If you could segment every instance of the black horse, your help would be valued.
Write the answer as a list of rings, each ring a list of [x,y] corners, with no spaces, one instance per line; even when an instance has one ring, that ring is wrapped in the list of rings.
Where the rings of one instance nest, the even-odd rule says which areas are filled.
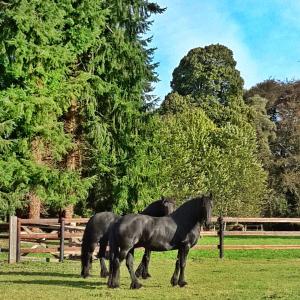
[[[131,279],[131,283],[130,288],[136,289],[141,287],[133,268],[134,248],[141,247],[154,251],[166,251],[174,249],[178,249],[178,254],[174,273],[171,279],[171,284],[174,286],[178,284],[181,288],[187,284],[184,278],[184,273],[187,255],[190,248],[194,246],[197,242],[200,234],[200,228],[202,224],[206,225],[210,222],[212,207],[212,194],[205,196],[200,196],[192,199],[186,202],[170,215],[158,218],[144,215],[132,214],[126,215],[115,222],[111,229],[109,238],[110,248],[110,272],[108,282],[108,286],[112,288],[119,287],[120,269],[120,264],[122,260],[126,258],[126,263]]]
[[[121,217],[111,212],[99,212],[90,218],[86,226],[83,236],[81,250],[81,260],[82,268],[81,275],[84,279],[89,276],[89,271],[91,267],[93,253],[98,243],[99,243],[99,248],[98,257],[100,261],[100,267],[101,269],[100,276],[104,278],[109,275],[105,263],[105,255],[109,237],[109,233],[111,226]],[[158,217],[167,215],[171,213],[175,210],[175,201],[171,198],[162,198],[150,204],[146,209],[141,212],[141,214]],[[150,257],[150,251],[146,249],[142,260],[137,270],[137,276],[141,276],[145,278],[149,277],[148,268]]]

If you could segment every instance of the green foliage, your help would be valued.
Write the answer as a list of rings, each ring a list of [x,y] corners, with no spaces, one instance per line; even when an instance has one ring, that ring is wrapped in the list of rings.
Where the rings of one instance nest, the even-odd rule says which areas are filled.
[[[267,171],[269,176],[268,180],[270,193],[266,203],[265,214],[273,216],[298,216],[300,211],[300,171],[299,167],[300,163],[299,159],[300,147],[300,131],[299,120],[300,104],[299,100],[300,90],[300,85],[299,81],[283,82],[272,80],[268,80],[258,84],[245,93],[245,98],[255,110],[255,104],[252,99],[263,99],[259,97],[264,97],[266,112],[264,111],[260,118],[257,117],[254,119],[261,134],[260,137],[263,142],[264,147],[261,147],[261,153],[264,166]],[[277,128],[274,135],[273,128],[269,126],[270,122],[267,118],[273,121],[273,125]],[[268,153],[262,149],[268,150]],[[263,117],[264,122],[261,122]]]
[[[166,146],[162,150],[166,162],[162,164],[169,173],[166,177],[170,190],[174,189],[180,197],[193,195],[201,192],[212,191],[214,196],[216,213],[226,215],[256,215],[260,213],[266,191],[265,186],[266,176],[261,166],[257,156],[256,136],[253,126],[248,122],[250,110],[245,104],[242,98],[243,88],[243,80],[235,67],[232,51],[223,45],[211,45],[206,47],[192,49],[181,61],[178,67],[174,70],[171,85],[173,90],[165,99],[160,108],[162,116],[162,140]]]
[[[233,58],[233,54],[231,50],[224,46],[219,44],[211,45],[202,48],[201,47],[192,49],[180,62],[179,66],[174,70],[171,85],[173,91],[177,92],[181,95],[192,95],[196,102],[202,103],[206,101],[210,102],[215,100],[224,105],[229,104],[231,96],[242,96],[243,80],[240,76],[239,71],[235,69],[236,63]]]
[[[242,128],[232,124],[219,128],[210,120],[202,109],[186,106],[182,112],[175,114],[169,114],[162,116],[161,125],[161,150],[163,157],[161,174],[164,174],[165,181],[162,188],[168,193],[173,192],[180,199],[209,191],[213,193],[215,214],[246,216],[259,214],[265,189],[265,175],[256,159],[255,152],[256,148],[254,131],[250,125],[246,125]]]
[[[98,197],[96,200],[91,192],[90,198],[95,208],[105,198],[103,208],[115,207],[119,211],[138,209],[150,201],[154,191],[149,188],[154,172],[147,155],[153,145],[146,139],[151,138],[151,126],[147,126],[151,119],[145,112],[147,101],[152,101],[150,96],[144,93],[151,90],[151,82],[156,80],[152,59],[153,49],[147,49],[148,40],[142,40],[140,36],[146,32],[151,24],[149,20],[151,13],[160,13],[164,11],[157,4],[142,0],[136,1],[75,1],[67,0],[54,3],[50,0],[40,1],[22,1],[5,4],[0,16],[0,163],[4,166],[1,171],[6,174],[0,180],[0,210],[5,214],[26,203],[25,196],[29,191],[33,191],[48,205],[62,208],[71,203],[82,202],[93,182]],[[72,149],[79,149],[84,168],[75,170],[66,170],[65,160]],[[76,131],[72,134],[65,131],[69,110],[75,104]]]
[[[276,127],[267,114],[266,106],[267,104],[267,99],[261,97],[257,95],[246,99],[246,103],[248,104],[250,108],[249,113],[249,117],[250,121],[253,125],[256,130],[257,141],[258,147],[258,155],[263,164],[264,168],[268,168],[271,163],[271,158],[272,154],[271,152],[270,145],[275,139],[276,135],[275,133]]]
[[[147,111],[147,107],[153,99],[147,94],[151,82],[156,80],[152,58],[153,49],[147,49],[149,40],[140,39],[142,34],[146,33],[151,23],[149,19],[151,13],[159,13],[163,11],[156,5],[143,1],[111,1],[107,7],[109,14],[106,19],[106,26],[105,37],[103,45],[99,47],[99,41],[92,46],[85,55],[91,58],[86,60],[85,67],[91,74],[89,85],[85,91],[84,97],[86,104],[84,112],[86,119],[84,129],[87,149],[88,153],[85,172],[88,174],[97,175],[98,179],[94,186],[89,198],[90,204],[96,210],[113,208],[117,212],[137,211],[142,209],[157,196],[156,182],[157,176],[156,160],[160,159],[155,154],[151,140],[154,135],[155,125],[152,121],[152,117]]]

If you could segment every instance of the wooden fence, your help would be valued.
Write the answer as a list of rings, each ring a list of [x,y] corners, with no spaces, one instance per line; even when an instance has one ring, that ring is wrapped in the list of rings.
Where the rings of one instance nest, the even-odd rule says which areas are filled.
[[[60,261],[63,261],[65,255],[70,254],[80,254],[80,243],[88,218],[58,219],[23,219],[13,216],[10,218],[9,227],[9,263],[19,262],[22,256],[31,253],[50,253],[58,256]],[[300,218],[234,218],[230,217],[220,218],[212,217],[213,230],[207,231],[202,231],[201,235],[206,236],[219,236],[219,245],[196,245],[194,249],[219,249],[219,255],[221,259],[224,255],[224,250],[229,249],[300,249],[300,243],[297,245],[224,245],[224,240],[226,236],[293,236],[300,237],[300,231],[264,231],[263,224],[278,223],[300,224]],[[34,243],[32,247],[21,247],[25,242],[30,243]],[[8,226],[3,224],[2,227]]]
[[[63,261],[65,253],[79,252],[80,250],[79,246],[85,227],[80,225],[86,224],[89,218],[80,218],[68,219],[64,218],[58,219],[21,219],[14,216],[10,218],[9,233],[9,263],[19,262],[22,256],[31,253],[50,253],[55,255],[59,255],[59,260]],[[21,243],[31,243],[35,241],[35,245],[31,248],[27,247],[25,248],[21,247]],[[64,244],[68,242],[68,247]]]

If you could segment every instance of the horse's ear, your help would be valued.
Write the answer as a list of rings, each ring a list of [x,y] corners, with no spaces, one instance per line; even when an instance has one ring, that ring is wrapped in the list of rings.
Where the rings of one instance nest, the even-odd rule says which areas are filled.
[[[164,196],[162,194],[161,199],[164,204],[166,200]]]

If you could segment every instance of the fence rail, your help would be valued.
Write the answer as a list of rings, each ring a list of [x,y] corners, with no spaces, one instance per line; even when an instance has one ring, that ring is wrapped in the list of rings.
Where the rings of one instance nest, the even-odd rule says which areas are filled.
[[[9,223],[4,223],[0,224],[0,231],[6,230],[9,231],[9,262],[12,263],[20,261],[22,255],[26,255],[29,253],[51,253],[55,255],[59,255],[59,260],[63,261],[65,255],[70,254],[80,254],[80,242],[85,228],[84,224],[88,222],[89,218],[59,219],[55,218],[49,219],[25,219],[19,218],[12,216]],[[230,250],[245,249],[249,250],[254,249],[300,249],[300,245],[224,245],[224,239],[228,236],[291,236],[300,237],[300,231],[264,231],[261,224],[272,223],[281,223],[300,224],[300,218],[255,218],[213,217],[212,220],[214,224],[214,230],[210,231],[202,231],[200,235],[207,236],[219,236],[219,245],[196,245],[193,249],[219,249],[221,259],[224,255],[224,250]],[[231,224],[236,225],[245,225],[241,230],[228,230],[225,228]],[[34,248],[24,248],[20,246],[24,242],[35,242]],[[249,227],[251,223],[261,225],[259,230],[247,230],[247,224]],[[46,241],[57,241],[57,245],[49,245]],[[65,242],[69,242],[69,246],[65,245]]]

